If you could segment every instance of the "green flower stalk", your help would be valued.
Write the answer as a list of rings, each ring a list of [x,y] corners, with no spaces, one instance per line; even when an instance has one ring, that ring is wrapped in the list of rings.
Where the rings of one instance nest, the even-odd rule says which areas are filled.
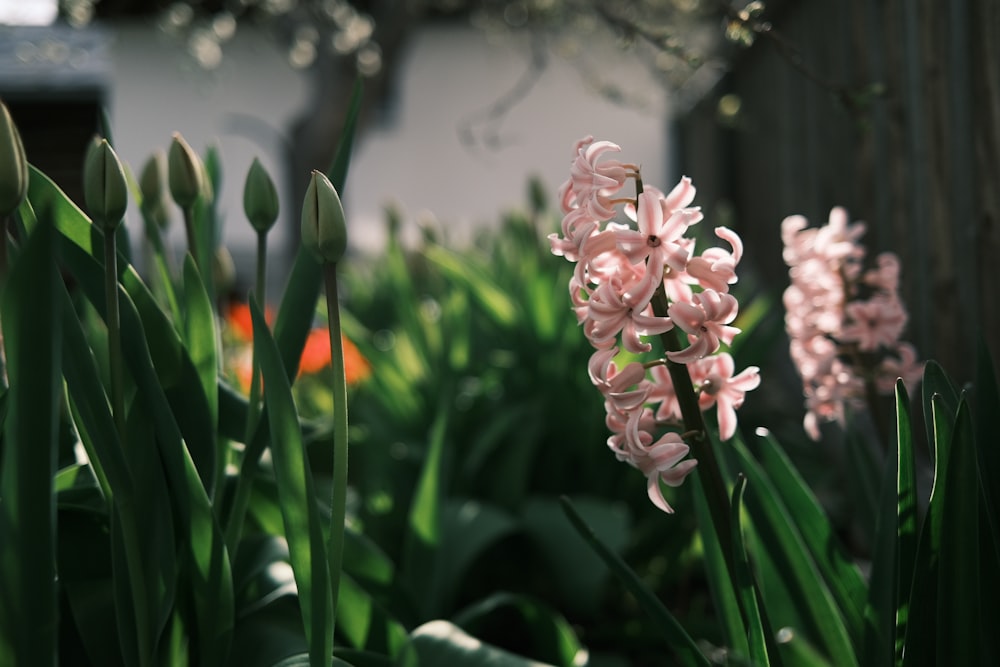
[[[257,264],[255,294],[259,303],[266,303],[266,264],[267,234],[276,222],[279,212],[279,201],[276,188],[272,180],[256,157],[250,167],[245,181],[243,202],[246,216],[257,235]],[[250,408],[248,412],[247,433],[249,438],[256,425],[259,411],[260,380],[258,362],[255,356],[252,363],[252,377],[250,391]]]
[[[207,178],[204,167],[199,157],[179,133],[174,133],[168,156],[168,185],[172,199],[183,210],[188,247],[199,269],[204,274],[206,268],[201,265],[194,226],[194,218],[195,206],[199,198],[205,191]]]
[[[333,376],[334,426],[333,491],[331,506],[331,525],[329,543],[329,562],[334,618],[336,614],[344,545],[344,526],[346,511],[348,444],[346,379],[337,284],[337,264],[346,251],[346,220],[342,204],[334,186],[324,174],[314,170],[306,193],[302,214],[302,242],[322,263],[326,296]]]
[[[266,267],[266,236],[275,223],[279,213],[279,202],[276,188],[272,180],[260,162],[255,158],[250,166],[245,182],[243,202],[245,214],[257,234],[257,259],[256,296],[261,303],[265,303]]]
[[[22,139],[6,105],[0,102],[0,226],[0,280],[5,279],[7,272],[7,228],[10,217],[25,199],[28,191],[28,165]]]
[[[106,321],[108,334],[112,414],[121,444],[126,447],[126,420],[124,396],[124,364],[121,346],[121,333],[118,291],[116,233],[123,220],[128,205],[128,187],[122,164],[106,138],[95,138],[89,145],[85,158],[83,173],[85,203],[95,226],[101,230],[104,240]],[[140,665],[150,664],[153,655],[152,640],[149,633],[149,607],[141,551],[136,530],[136,519],[130,499],[125,499],[117,504],[121,517],[128,573],[135,612]]]
[[[123,363],[121,349],[118,295],[116,232],[124,217],[128,201],[126,178],[121,163],[107,140],[95,138],[91,143],[86,154],[83,174],[85,202],[95,225],[102,231],[104,238],[106,317],[107,318],[111,380],[111,400],[114,417],[121,441],[125,442],[125,419],[123,385]]]

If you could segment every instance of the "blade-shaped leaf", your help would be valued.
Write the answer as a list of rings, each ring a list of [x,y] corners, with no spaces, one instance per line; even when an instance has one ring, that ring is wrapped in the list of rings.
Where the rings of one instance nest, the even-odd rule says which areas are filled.
[[[722,553],[717,534],[711,524],[712,520],[699,475],[691,475],[688,482],[694,486],[692,495],[702,543],[709,587],[716,615],[719,619],[729,652],[737,660],[747,658],[749,651],[745,623],[727,565]]]
[[[2,298],[2,322],[9,384],[0,475],[0,603],[0,664],[56,664],[57,636],[55,495],[52,487],[55,474],[60,394],[60,329],[56,306],[58,276],[53,259],[53,230],[49,224],[39,224],[28,238],[7,279]]]
[[[895,660],[897,664],[901,661],[909,613],[910,589],[913,575],[917,546],[917,503],[916,474],[908,396],[903,382],[900,378],[896,384],[897,482],[896,487],[896,566]]]
[[[328,664],[333,649],[333,603],[325,539],[311,471],[306,456],[294,402],[278,349],[257,304],[251,299],[255,354],[260,361],[266,403],[268,411],[275,475],[290,559],[297,586],[306,637],[308,641],[311,664],[317,667]]]
[[[766,618],[766,613],[761,604],[760,594],[752,573],[747,553],[741,525],[742,513],[742,501],[746,486],[746,476],[738,475],[733,489],[731,514],[733,534],[735,590],[741,601],[746,614],[746,631],[749,655],[752,664],[759,666],[767,666],[774,662],[780,665],[780,659],[774,644],[774,635]]]
[[[776,488],[825,582],[834,598],[844,618],[848,631],[856,645],[860,644],[863,631],[863,611],[868,589],[859,569],[853,562],[840,542],[831,523],[817,499],[773,436],[763,431],[757,443],[761,464]]]
[[[905,638],[905,650],[902,663],[905,667],[920,665],[932,665],[936,659],[937,609],[937,596],[939,576],[939,562],[942,534],[941,528],[943,504],[941,498],[947,485],[947,456],[952,438],[955,414],[950,412],[943,395],[935,393],[930,399],[930,409],[927,417],[935,461],[934,476],[930,499],[919,535],[912,579],[910,587],[909,614]]]
[[[940,498],[942,504],[937,619],[937,664],[974,665],[984,664],[981,659],[980,640],[984,633],[995,633],[996,628],[982,628],[979,601],[981,595],[988,595],[995,605],[995,592],[981,590],[979,575],[979,514],[980,500],[973,425],[967,402],[963,398],[959,404],[949,456],[946,486]]]
[[[435,616],[435,607],[440,601],[439,592],[443,575],[440,561],[435,560],[442,538],[442,505],[445,488],[445,450],[450,407],[447,403],[442,403],[428,436],[428,447],[422,470],[411,502],[404,556],[404,570],[410,579],[410,583],[416,594],[418,607],[422,610],[424,618]]]
[[[562,497],[561,501],[568,518],[580,535],[587,543],[602,559],[612,572],[635,598],[640,606],[657,624],[664,638],[681,665],[709,665],[709,661],[701,652],[697,645],[669,610],[655,597],[638,576],[617,554],[604,545],[575,509],[567,497]]]
[[[210,489],[214,490],[219,486],[224,469],[225,456],[223,451],[218,451],[215,437],[218,418],[218,388],[219,362],[218,358],[216,318],[211,298],[192,257],[189,253],[184,260],[185,332],[186,347],[203,390],[204,399],[208,420],[205,430],[206,436],[210,441],[207,446],[217,450],[215,470],[216,476]]]
[[[821,650],[827,653],[835,664],[847,666],[857,664],[851,638],[836,600],[826,583],[790,511],[764,469],[757,462],[737,437],[731,444],[731,451],[736,457],[735,468],[744,473],[755,491],[747,500],[747,507],[752,517],[751,526],[762,542],[763,551],[758,553],[758,559],[768,558],[772,560],[777,571],[783,573],[783,580],[795,604],[799,621],[803,630],[808,629]],[[773,619],[776,624],[788,621]]]

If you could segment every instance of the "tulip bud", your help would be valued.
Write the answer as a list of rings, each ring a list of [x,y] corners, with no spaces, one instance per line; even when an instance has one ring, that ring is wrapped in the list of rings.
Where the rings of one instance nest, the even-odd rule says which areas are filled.
[[[28,188],[28,165],[21,137],[6,106],[0,101],[0,217],[7,216],[17,209],[26,197]]]
[[[199,157],[179,133],[174,133],[168,156],[168,183],[171,195],[176,204],[183,209],[191,208],[202,193],[205,186],[205,179],[204,168]]]
[[[94,138],[87,150],[83,172],[85,202],[93,220],[102,231],[113,233],[124,217],[128,203],[128,191],[124,171],[116,154],[106,139]]]
[[[157,226],[164,227],[169,220],[166,210],[166,196],[164,185],[165,164],[166,160],[165,153],[161,150],[157,150],[146,162],[141,172],[139,180],[139,188],[142,195],[142,209],[146,217],[156,222]]]
[[[277,192],[273,182],[260,162],[255,158],[250,167],[246,179],[243,198],[245,214],[253,227],[260,233],[265,233],[273,226],[277,219],[279,211],[279,204]]]
[[[347,238],[345,214],[339,197],[334,187],[326,176],[321,172],[314,170],[304,199],[301,223],[302,243],[321,261],[334,263],[340,260],[346,250]]]

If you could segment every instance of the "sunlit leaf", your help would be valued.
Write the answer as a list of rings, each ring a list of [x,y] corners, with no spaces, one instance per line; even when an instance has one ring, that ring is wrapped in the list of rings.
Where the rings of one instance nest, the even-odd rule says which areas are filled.
[[[325,538],[311,471],[306,456],[294,402],[278,349],[257,304],[251,299],[255,355],[260,361],[266,403],[270,418],[269,422],[276,481],[291,564],[295,577],[311,662],[316,667],[327,664],[332,653],[333,603]]]

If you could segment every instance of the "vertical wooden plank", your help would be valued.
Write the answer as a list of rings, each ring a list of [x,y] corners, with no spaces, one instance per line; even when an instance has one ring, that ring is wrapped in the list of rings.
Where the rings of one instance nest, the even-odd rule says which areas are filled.
[[[908,282],[913,285],[908,304],[911,320],[910,330],[918,349],[927,350],[931,340],[928,311],[928,298],[930,294],[930,271],[920,269],[914,262],[928,259],[929,220],[927,120],[923,96],[919,7],[918,2],[900,2],[904,50],[902,63],[904,80],[903,96],[906,112],[906,137],[905,158],[908,172],[906,200],[909,204],[909,232],[905,237],[910,261]]]
[[[946,214],[952,222],[942,221],[952,234],[953,261],[956,268],[956,299],[958,306],[958,321],[962,321],[960,349],[975,350],[977,344],[975,333],[979,327],[978,310],[976,306],[978,286],[975,279],[975,265],[969,261],[975,254],[976,217],[974,210],[976,180],[972,140],[973,117],[972,112],[973,99],[971,78],[969,17],[970,5],[968,0],[953,0],[947,4],[948,18],[948,93],[946,97],[948,105],[948,144],[950,151],[950,199]]]

